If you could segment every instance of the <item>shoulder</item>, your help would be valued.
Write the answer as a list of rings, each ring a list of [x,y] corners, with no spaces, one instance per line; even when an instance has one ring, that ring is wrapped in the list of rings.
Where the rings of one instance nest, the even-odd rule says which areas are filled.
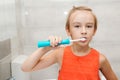
[[[61,68],[63,58],[64,50],[66,47],[67,46],[61,46],[59,47],[58,48],[54,50],[56,54],[57,63],[58,63]]]
[[[107,58],[105,56],[105,54],[104,56],[101,52],[100,55],[100,59],[99,57],[100,61],[100,67],[101,69],[103,65],[107,62]]]
[[[57,47],[52,48],[49,52],[42,57],[43,58],[48,58],[46,59],[50,58],[51,60],[51,58],[55,60],[56,62],[57,58],[59,58],[61,54],[62,56],[62,54],[64,50],[64,46],[59,46]]]
[[[98,56],[99,54],[99,59],[100,65],[104,64],[105,61],[106,63],[107,59],[104,54],[101,53],[97,50],[93,48],[94,54],[95,52]]]
[[[63,46],[59,46],[54,48],[49,52],[57,55],[60,54],[62,52],[63,52],[65,47]]]
[[[58,47],[54,49],[53,48],[53,52],[57,54],[57,55],[63,53],[65,46],[60,46]]]
[[[59,46],[57,47],[56,47],[51,50],[49,55],[51,55],[58,60],[59,60],[59,57],[60,59],[63,55],[65,46]]]
[[[101,53],[95,49],[94,48],[94,52],[98,55],[99,55],[99,68],[101,68],[105,65],[104,64],[108,63],[108,61],[105,55]]]
[[[57,53],[56,56],[58,59],[61,58],[62,58],[64,51],[65,46],[61,46],[59,47],[54,51]]]

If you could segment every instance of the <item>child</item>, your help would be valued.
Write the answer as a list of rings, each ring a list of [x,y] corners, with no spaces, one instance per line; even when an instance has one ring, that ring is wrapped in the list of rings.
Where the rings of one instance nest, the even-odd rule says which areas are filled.
[[[61,42],[62,39],[60,37],[56,36],[50,36],[49,39],[51,43],[51,45],[50,47],[40,48],[30,55],[27,60],[23,63],[22,68],[23,71],[28,72],[42,69],[47,67],[55,63],[58,63],[60,67],[59,70],[58,80],[100,80],[99,71],[101,71],[107,80],[118,80],[109,63],[106,57],[93,48],[90,47],[89,44],[92,38],[95,34],[97,29],[97,21],[96,17],[90,8],[82,6],[78,7],[73,7],[68,16],[68,18],[66,24],[66,29],[67,35],[71,37],[71,39],[83,39],[83,40],[75,42],[68,46],[56,46],[57,44]],[[50,51],[50,53],[46,55],[45,54]]]

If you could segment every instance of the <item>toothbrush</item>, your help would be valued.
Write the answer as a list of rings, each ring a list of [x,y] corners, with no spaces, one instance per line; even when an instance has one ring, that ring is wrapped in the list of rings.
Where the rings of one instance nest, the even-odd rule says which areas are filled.
[[[71,39],[66,39],[62,40],[59,44],[58,42],[58,45],[65,44],[70,44],[72,42],[81,41],[85,41],[87,39],[83,38],[79,38],[81,39],[69,40]],[[51,46],[50,45],[50,40],[45,40],[47,41],[38,41],[38,48],[43,47]]]

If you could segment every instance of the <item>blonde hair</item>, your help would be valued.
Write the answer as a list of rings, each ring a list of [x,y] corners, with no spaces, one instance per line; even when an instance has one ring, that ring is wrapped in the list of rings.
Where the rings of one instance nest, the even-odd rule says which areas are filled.
[[[95,15],[92,11],[93,10],[85,6],[81,6],[77,7],[73,6],[73,7],[70,11],[67,18],[66,25],[65,24],[67,30],[68,28],[68,31],[70,26],[69,22],[70,16],[73,14],[71,13],[75,13],[74,12],[79,10],[79,11],[83,10],[86,11],[90,11],[92,14],[94,18],[95,22],[94,26],[95,28],[95,32],[97,29],[97,19]]]

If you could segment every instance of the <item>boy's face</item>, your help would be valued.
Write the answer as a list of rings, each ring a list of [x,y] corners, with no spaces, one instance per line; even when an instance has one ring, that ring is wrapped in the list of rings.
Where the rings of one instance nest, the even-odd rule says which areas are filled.
[[[94,28],[95,21],[93,16],[91,12],[87,11],[76,11],[73,13],[72,14],[70,17],[69,24],[70,22],[69,31],[68,29],[66,30],[68,35],[71,36],[72,39],[76,39],[85,38],[85,41],[80,41],[80,43],[82,43],[86,44],[84,43],[88,44],[92,38],[92,37],[95,33],[95,26]]]

